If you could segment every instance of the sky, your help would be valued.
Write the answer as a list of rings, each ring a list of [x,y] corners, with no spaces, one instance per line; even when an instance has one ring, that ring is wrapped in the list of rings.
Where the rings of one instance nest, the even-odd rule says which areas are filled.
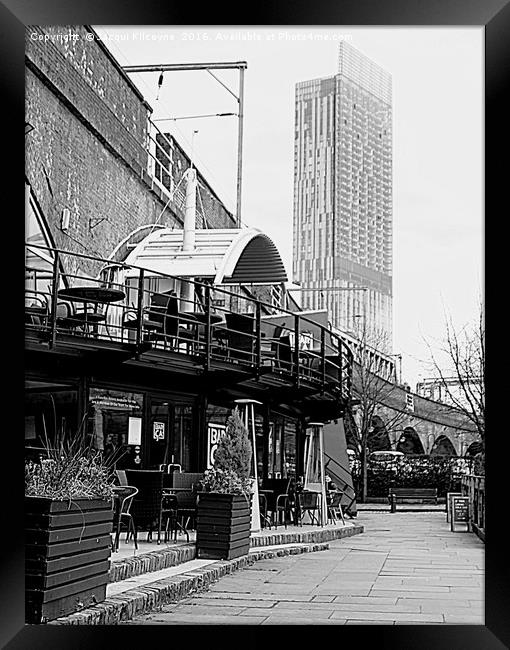
[[[414,388],[419,379],[431,376],[429,344],[436,350],[445,333],[445,314],[459,328],[476,318],[483,295],[483,159],[484,27],[399,27],[363,28],[340,25],[336,28],[265,26],[261,28],[246,27],[97,26],[93,27],[121,65],[247,61],[244,84],[244,131],[243,144],[242,223],[263,230],[277,245],[291,280],[292,276],[292,244],[295,83],[337,73],[338,44],[343,38],[390,73],[393,80],[393,352],[402,355],[402,378]],[[235,116],[172,120],[167,119],[238,111],[237,100],[206,71],[167,72],[158,91],[159,72],[129,74],[153,110],[152,118],[160,129],[175,136],[228,208],[235,212],[236,201],[238,120]],[[218,70],[213,73],[237,95],[239,76],[237,70]]]

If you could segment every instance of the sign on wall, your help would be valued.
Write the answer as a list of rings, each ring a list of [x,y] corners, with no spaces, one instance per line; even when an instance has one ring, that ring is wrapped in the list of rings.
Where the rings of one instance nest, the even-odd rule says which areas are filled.
[[[208,425],[207,446],[207,468],[209,469],[213,467],[214,463],[214,456],[219,440],[225,435],[226,431],[226,427],[225,425],[209,423]]]

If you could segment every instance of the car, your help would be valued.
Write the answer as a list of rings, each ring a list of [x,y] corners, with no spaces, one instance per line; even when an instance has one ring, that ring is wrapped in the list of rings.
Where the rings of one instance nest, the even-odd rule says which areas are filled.
[[[371,460],[379,462],[388,462],[396,460],[404,456],[404,453],[399,451],[381,450],[383,451],[375,451],[370,453],[369,458]]]

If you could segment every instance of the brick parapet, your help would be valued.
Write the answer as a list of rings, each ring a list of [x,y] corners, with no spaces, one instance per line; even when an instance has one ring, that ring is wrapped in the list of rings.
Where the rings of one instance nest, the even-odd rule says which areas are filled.
[[[150,553],[146,553],[133,557],[125,558],[119,561],[112,559],[109,579],[110,583],[117,582],[136,576],[150,572],[157,571],[183,563],[195,559],[196,555],[196,548],[195,544],[188,544],[172,549],[159,549]]]

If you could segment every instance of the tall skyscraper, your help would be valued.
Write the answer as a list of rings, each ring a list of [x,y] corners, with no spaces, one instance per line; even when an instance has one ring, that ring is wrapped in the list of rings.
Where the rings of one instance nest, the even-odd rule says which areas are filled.
[[[381,334],[380,350],[391,353],[392,337],[392,90],[391,75],[346,42],[339,45],[339,67],[336,75],[297,83],[296,88],[295,121],[293,275],[303,288],[315,289],[301,293],[303,309],[327,308],[332,325],[340,330],[356,332],[363,322],[370,331]]]

